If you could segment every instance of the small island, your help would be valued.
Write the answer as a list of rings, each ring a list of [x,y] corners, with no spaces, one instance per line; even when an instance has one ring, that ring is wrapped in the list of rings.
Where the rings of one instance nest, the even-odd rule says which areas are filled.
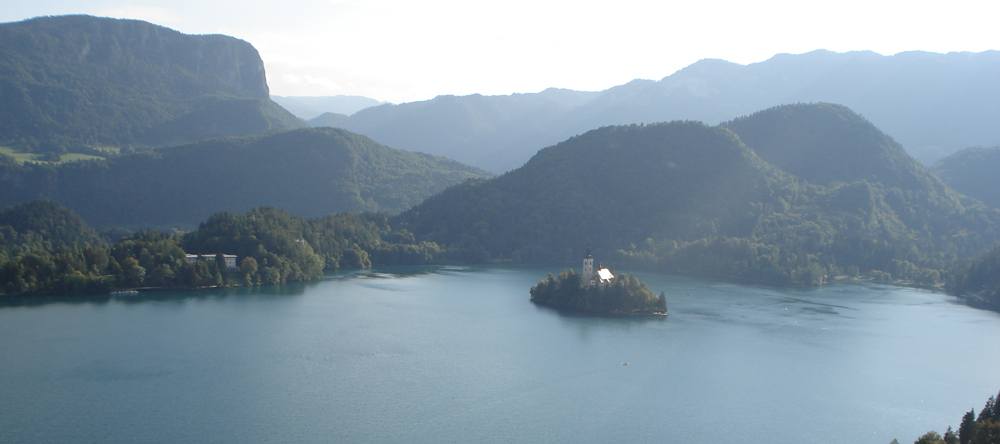
[[[538,305],[580,312],[615,315],[640,315],[663,316],[667,315],[667,302],[662,291],[658,297],[653,294],[645,283],[632,276],[624,274],[615,277],[609,269],[600,266],[596,274],[593,270],[593,259],[588,248],[587,254],[583,262],[582,274],[577,274],[573,269],[567,269],[555,277],[551,274],[530,289],[531,301]]]

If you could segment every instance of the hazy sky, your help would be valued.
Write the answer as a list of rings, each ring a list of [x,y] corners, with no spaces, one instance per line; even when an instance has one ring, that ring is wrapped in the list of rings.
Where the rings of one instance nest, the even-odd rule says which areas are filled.
[[[976,52],[1000,48],[1000,34],[995,31],[995,18],[1000,16],[1000,2],[955,0],[950,2],[855,0],[817,2],[770,0],[675,1],[451,0],[174,0],[169,2],[141,0],[40,0],[22,1],[4,0],[0,21],[17,21],[41,15],[83,14],[141,19],[192,34],[225,33],[251,42],[264,59],[272,95],[359,95],[396,102],[428,99],[441,94],[504,94],[539,91],[549,87],[599,91],[637,78],[660,79],[700,59],[718,58],[744,64],[763,61],[778,53],[802,53],[821,48],[835,51],[870,50],[887,55],[910,50]]]

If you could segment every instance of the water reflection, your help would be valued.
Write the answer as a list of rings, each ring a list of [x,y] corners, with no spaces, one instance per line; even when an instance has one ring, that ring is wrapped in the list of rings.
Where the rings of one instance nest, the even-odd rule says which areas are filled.
[[[126,295],[78,295],[70,296],[60,295],[54,296],[6,297],[0,298],[0,309],[11,308],[39,307],[54,304],[103,306],[113,302],[128,305],[134,305],[153,302],[174,302],[220,300],[246,298],[284,299],[302,296],[308,289],[320,284],[319,280],[312,282],[295,282],[253,287],[220,288],[191,290],[149,291]]]
[[[571,327],[577,331],[580,340],[587,341],[592,332],[601,331],[628,331],[638,327],[666,323],[669,316],[638,316],[586,313],[541,306],[532,303],[538,312],[556,314],[560,324]]]
[[[346,279],[395,279],[416,277],[431,274],[451,274],[481,271],[485,267],[463,266],[398,266],[380,267],[376,269],[359,269],[337,270],[325,273],[322,279],[317,281],[295,282],[261,286],[188,290],[143,291],[138,294],[120,295],[82,295],[22,296],[0,297],[0,309],[6,308],[39,307],[52,304],[87,305],[102,306],[114,302],[130,305],[152,302],[179,302],[190,301],[223,300],[231,298],[256,298],[279,299],[302,296],[308,289],[321,285],[322,281]]]

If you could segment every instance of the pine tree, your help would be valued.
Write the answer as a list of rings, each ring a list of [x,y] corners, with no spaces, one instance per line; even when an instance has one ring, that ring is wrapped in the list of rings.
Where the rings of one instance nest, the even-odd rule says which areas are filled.
[[[982,421],[995,418],[996,410],[996,397],[991,396],[984,407],[979,416],[979,420]]]
[[[974,409],[964,415],[958,432],[959,440],[959,444],[970,444],[975,436],[975,430],[976,426]]]
[[[953,431],[951,426],[949,426],[946,432],[943,437],[945,444],[959,444],[959,438],[957,434]]]

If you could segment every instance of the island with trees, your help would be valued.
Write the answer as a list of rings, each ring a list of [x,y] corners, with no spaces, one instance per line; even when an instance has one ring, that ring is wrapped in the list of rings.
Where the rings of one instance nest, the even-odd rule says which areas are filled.
[[[616,277],[606,268],[601,267],[597,272],[593,272],[593,260],[588,249],[587,255],[584,259],[582,274],[578,274],[572,269],[565,270],[556,277],[551,274],[530,289],[531,301],[538,305],[579,312],[613,315],[650,315],[665,316],[667,312],[667,303],[663,291],[656,297],[645,283],[633,276],[623,274]]]

